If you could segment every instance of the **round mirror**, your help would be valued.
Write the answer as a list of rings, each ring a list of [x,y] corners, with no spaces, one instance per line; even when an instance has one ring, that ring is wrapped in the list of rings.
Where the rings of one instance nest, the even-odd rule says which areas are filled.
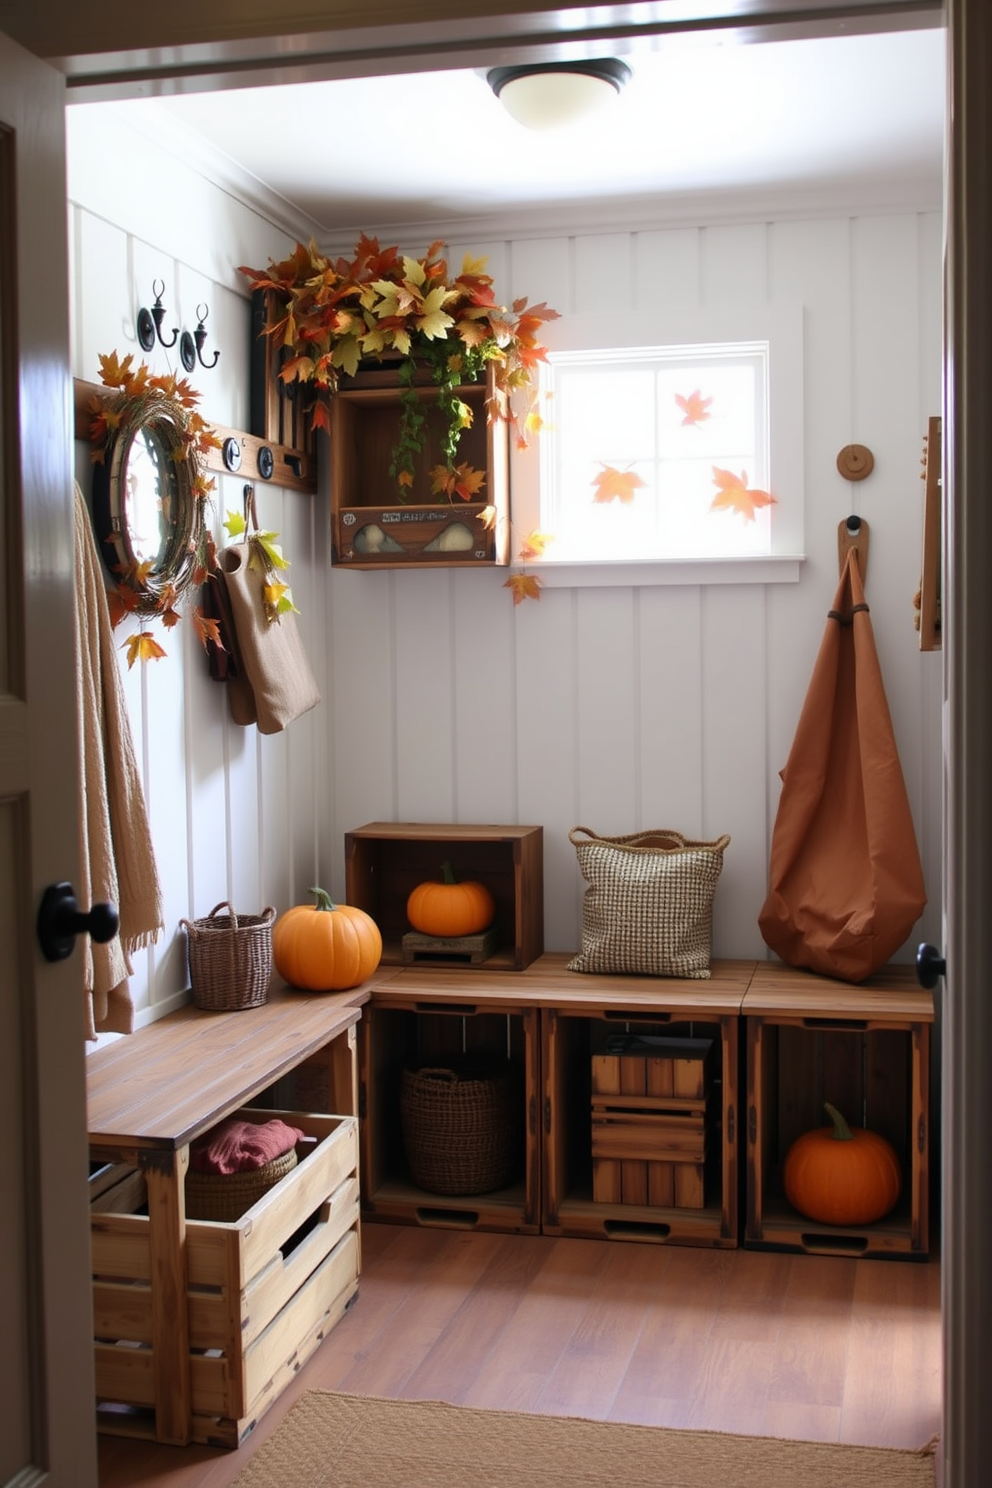
[[[151,405],[124,411],[103,462],[94,466],[93,502],[95,527],[103,559],[116,584],[125,586],[136,595],[136,609],[143,612],[157,611],[180,595],[195,579],[204,535],[203,510],[184,434],[167,407]]]

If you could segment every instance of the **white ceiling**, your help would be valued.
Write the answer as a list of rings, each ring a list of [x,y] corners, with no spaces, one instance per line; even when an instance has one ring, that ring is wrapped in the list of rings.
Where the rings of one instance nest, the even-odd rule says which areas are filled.
[[[114,103],[142,128],[167,128],[175,143],[283,198],[324,239],[422,224],[476,224],[484,220],[539,221],[570,214],[607,223],[625,212],[691,214],[702,202],[759,200],[809,211],[825,199],[884,207],[940,205],[943,162],[944,31],[933,29],[749,45],[722,45],[689,39],[625,57],[634,75],[609,112],[563,131],[537,134],[512,121],[489,89],[483,71],[426,72]]]

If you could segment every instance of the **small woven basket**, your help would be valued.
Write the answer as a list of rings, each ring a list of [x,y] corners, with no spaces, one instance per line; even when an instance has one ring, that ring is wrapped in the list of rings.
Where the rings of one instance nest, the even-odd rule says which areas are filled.
[[[401,1122],[404,1144],[414,1183],[431,1193],[450,1195],[485,1193],[504,1186],[515,1177],[520,1161],[522,1100],[509,1064],[493,1065],[467,1061],[446,1066],[403,1070],[400,1095]]]
[[[272,967],[272,926],[277,912],[270,906],[259,915],[237,915],[230,903],[222,902],[205,918],[179,921],[187,933],[189,971],[195,1006],[206,1011],[232,1011],[253,1008],[266,1002]]]
[[[292,1149],[259,1167],[229,1174],[203,1173],[189,1167],[185,1180],[186,1212],[189,1219],[232,1222],[238,1219],[272,1187],[296,1167],[297,1161],[296,1150]]]

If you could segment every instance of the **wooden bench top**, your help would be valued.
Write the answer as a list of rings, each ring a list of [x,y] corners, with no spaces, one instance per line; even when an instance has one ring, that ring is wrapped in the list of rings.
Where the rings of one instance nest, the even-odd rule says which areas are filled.
[[[358,1022],[369,996],[368,983],[349,992],[315,995],[284,987],[273,990],[261,1007],[226,1013],[204,1012],[189,1004],[131,1035],[115,1041],[87,1056],[87,1124],[91,1146],[125,1145],[176,1150],[184,1146]]]
[[[744,998],[741,1012],[751,1016],[771,1016],[792,1013],[807,1018],[825,1018],[878,1021],[934,1022],[934,995],[919,986],[913,965],[889,964],[861,983],[853,984],[789,967],[779,963],[759,962]]]
[[[918,987],[913,966],[889,965],[862,984],[851,984],[771,962],[714,958],[709,979],[696,979],[590,974],[567,971],[570,953],[545,953],[519,973],[481,968],[427,966],[383,967],[369,982],[371,1001],[449,1008],[523,1009],[529,1006],[589,1012],[624,1007],[647,1009],[661,1007],[690,1016],[731,1014],[772,1015],[793,1012],[803,1016],[921,1022],[934,1021],[933,995]]]
[[[571,954],[547,952],[520,972],[488,971],[483,968],[432,967],[412,965],[399,969],[384,968],[384,977],[372,977],[370,987],[372,1002],[389,1000],[435,1005],[519,1009],[531,1006],[589,1011],[620,1006],[651,1009],[663,1004],[666,1009],[715,1015],[738,1013],[755,967],[754,961],[714,960],[709,979],[692,979],[584,974],[566,970]]]

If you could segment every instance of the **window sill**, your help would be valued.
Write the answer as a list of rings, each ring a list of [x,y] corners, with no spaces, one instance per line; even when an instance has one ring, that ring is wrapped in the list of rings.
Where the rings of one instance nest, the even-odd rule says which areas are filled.
[[[688,560],[555,562],[547,558],[526,563],[526,570],[540,577],[542,588],[624,587],[639,586],[773,584],[798,582],[805,559],[804,554],[789,554]]]

